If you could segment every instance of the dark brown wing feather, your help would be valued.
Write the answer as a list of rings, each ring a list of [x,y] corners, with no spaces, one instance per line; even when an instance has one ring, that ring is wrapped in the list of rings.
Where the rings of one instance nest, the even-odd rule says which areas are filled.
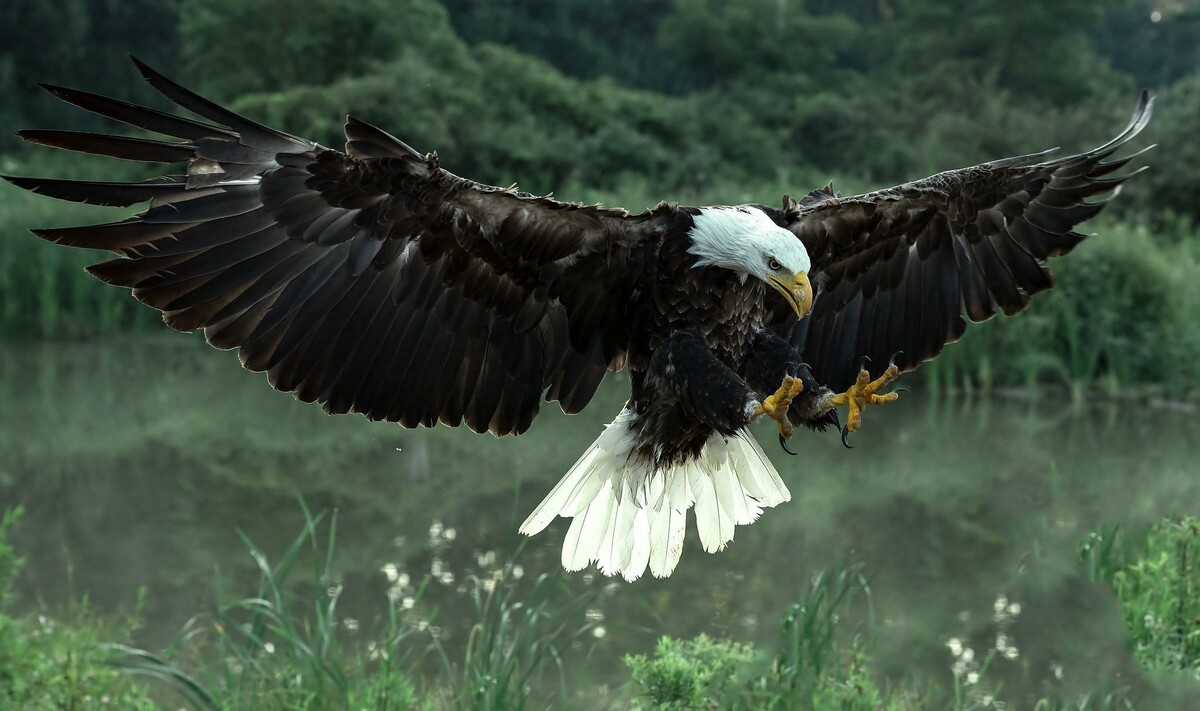
[[[893,353],[903,351],[897,364],[910,371],[963,335],[967,321],[981,322],[999,311],[1011,315],[1027,307],[1032,294],[1052,287],[1055,281],[1044,261],[1070,251],[1085,237],[1073,228],[1101,210],[1108,197],[1133,173],[1112,177],[1135,156],[1109,160],[1113,154],[1143,129],[1151,117],[1153,99],[1143,92],[1129,127],[1109,143],[1086,153],[1042,162],[1047,153],[1022,156],[935,175],[920,181],[855,197],[839,197],[829,188],[815,191],[798,203],[785,198],[785,221],[808,248],[821,290],[810,317],[795,327],[792,338],[820,381],[839,391],[854,382],[862,356],[871,357],[873,373],[882,370]]]
[[[208,341],[221,349],[238,348],[244,366],[267,373],[271,385],[335,413],[354,412],[411,426],[442,422],[500,434],[524,432],[545,396],[572,413],[586,406],[607,369],[621,365],[628,343],[625,300],[639,277],[639,241],[668,227],[667,208],[631,216],[623,211],[576,205],[474,183],[441,170],[434,155],[422,155],[387,133],[350,117],[345,154],[252,122],[198,96],[138,63],[138,68],[153,87],[203,122],[76,90],[47,87],[58,98],[110,118],[180,140],[164,141],[49,130],[21,132],[28,141],[58,148],[132,160],[167,163],[187,161],[187,173],[129,184],[33,178],[8,178],[23,188],[65,200],[119,206],[150,202],[147,211],[110,225],[35,230],[43,238],[67,245],[111,250],[121,256],[88,269],[105,282],[131,288],[136,298],[162,311],[167,324],[183,332],[202,328]]]

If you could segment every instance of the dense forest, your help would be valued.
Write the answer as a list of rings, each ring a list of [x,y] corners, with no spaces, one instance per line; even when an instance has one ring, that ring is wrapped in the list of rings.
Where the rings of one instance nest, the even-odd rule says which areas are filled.
[[[1054,146],[1080,150],[1104,141],[1124,124],[1139,87],[1156,93],[1160,107],[1146,139],[1164,146],[1148,157],[1153,169],[1132,182],[1105,218],[1120,220],[1120,236],[1079,261],[1077,291],[1104,290],[1107,270],[1130,253],[1145,262],[1133,265],[1172,290],[1195,264],[1191,226],[1200,213],[1193,195],[1200,186],[1200,2],[1193,0],[806,0],[209,0],[11,0],[0,8],[0,126],[91,128],[102,121],[63,106],[37,89],[36,82],[62,83],[143,102],[151,96],[126,61],[129,52],[214,98],[271,125],[338,147],[346,112],[385,127],[421,150],[437,150],[445,167],[478,180],[639,208],[658,200],[777,201],[781,192],[803,193],[832,179],[844,191],[879,187],[953,167]],[[93,301],[93,288],[55,258],[32,249],[19,233],[32,222],[71,212],[28,201],[8,188],[0,194],[0,295],[0,329],[13,333],[70,335],[153,322],[124,302]],[[92,174],[92,163],[31,152],[8,129],[0,133],[0,168],[11,173]],[[1144,321],[1145,298],[1166,299],[1175,310],[1196,302],[1195,287],[1186,295],[1131,293],[1106,306],[1106,322]],[[1127,365],[1120,377],[1153,380],[1154,358]],[[1080,378],[1109,373],[1113,365],[1100,356]],[[1021,339],[1040,327],[1048,339],[1061,323],[1022,326]],[[1157,336],[1138,330],[1118,337],[1123,346]],[[30,256],[54,277],[27,269]],[[103,167],[136,176],[137,166]],[[1098,322],[1088,312],[1065,316]]]
[[[1158,161],[1121,207],[1194,216],[1200,209],[1191,199],[1200,177],[1190,169],[1195,130],[1200,127],[1200,3],[1161,0],[973,0],[956,4],[927,0],[741,0],[406,0],[209,0],[200,4],[151,0],[16,0],[1,7],[0,125],[12,127],[87,122],[37,91],[35,82],[65,83],[108,94],[138,95],[125,54],[132,53],[218,99],[296,132],[338,146],[341,120],[349,110],[441,155],[458,172],[501,184],[516,181],[534,191],[614,187],[635,176],[668,191],[706,184],[760,182],[778,172],[796,176],[796,191],[812,176],[846,176],[858,182],[887,183],[978,160],[1055,145],[1080,147],[1100,140],[1119,126],[1139,87],[1153,88],[1163,100],[1152,138],[1171,147],[1172,161]],[[0,152],[21,151],[11,131],[2,132]]]

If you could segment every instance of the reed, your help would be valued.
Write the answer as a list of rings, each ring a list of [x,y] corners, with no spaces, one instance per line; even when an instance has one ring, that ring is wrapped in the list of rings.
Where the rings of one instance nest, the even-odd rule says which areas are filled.
[[[515,557],[491,577],[469,579],[475,617],[464,653],[451,652],[436,635],[436,609],[423,603],[428,578],[417,587],[412,605],[390,604],[372,640],[363,644],[342,639],[344,626],[336,608],[342,589],[332,568],[337,541],[337,514],[312,514],[301,501],[305,525],[275,563],[246,536],[242,539],[259,572],[258,590],[252,596],[228,598],[219,592],[215,611],[193,617],[166,651],[160,654],[124,645],[108,645],[114,665],[130,674],[151,679],[192,708],[208,710],[366,708],[383,710],[425,708],[521,709],[542,697],[570,698],[562,667],[562,650],[588,632],[594,624],[584,621],[583,611],[603,590],[595,587],[581,594],[570,591],[559,575],[542,575],[530,584],[520,584]],[[545,677],[557,672],[552,684]]]

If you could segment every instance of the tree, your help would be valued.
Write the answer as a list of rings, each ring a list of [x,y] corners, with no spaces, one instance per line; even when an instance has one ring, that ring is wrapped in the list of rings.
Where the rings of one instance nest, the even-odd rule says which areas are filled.
[[[183,63],[197,86],[218,96],[232,97],[250,93],[280,91],[302,86],[318,86],[367,73],[372,66],[393,59],[406,50],[419,50],[435,61],[463,62],[466,49],[451,30],[445,8],[431,0],[207,0],[183,4],[180,22]],[[254,28],[250,33],[234,28]]]
[[[1077,102],[1122,79],[1099,56],[1086,32],[1096,27],[1108,12],[1127,6],[1130,0],[972,0],[962,3],[947,3],[942,0],[897,0],[895,21],[879,24],[880,42],[889,42],[895,49],[892,66],[913,92],[939,100],[948,95],[1004,90],[1058,104]]]
[[[10,0],[0,4],[0,117],[8,127],[33,124],[81,128],[96,127],[101,120],[83,113],[74,113],[64,119],[56,101],[41,98],[36,82],[55,83],[86,87],[93,92],[113,94],[127,86],[132,73],[126,56],[132,53],[165,70],[173,69],[176,52],[176,4],[157,0]],[[10,150],[18,144],[10,129],[0,133],[0,150]]]
[[[743,0],[737,3],[720,0],[675,0],[673,10],[659,25],[659,41],[711,82],[727,82],[746,77],[757,77],[765,73],[819,76],[833,65],[857,32],[858,26],[843,14],[814,15],[806,11],[803,0]]]

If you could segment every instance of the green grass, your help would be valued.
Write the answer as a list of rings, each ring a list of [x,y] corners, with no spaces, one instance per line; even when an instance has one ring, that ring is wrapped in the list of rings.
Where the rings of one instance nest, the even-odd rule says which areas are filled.
[[[1169,675],[1180,674],[1200,681],[1200,519],[1192,517],[1170,517],[1159,521],[1149,528],[1143,539],[1130,543],[1115,530],[1093,532],[1081,552],[1091,578],[1109,583],[1120,599],[1125,626],[1129,632],[1137,661],[1144,669]]]
[[[772,653],[743,644],[700,637],[690,640],[661,639],[653,656],[632,656],[625,658],[635,684],[637,708],[666,711],[709,708],[833,711],[940,709],[959,711],[1008,708],[1022,700],[1006,701],[1003,686],[988,679],[994,651],[978,662],[970,681],[956,674],[949,679],[925,679],[909,676],[898,681],[879,678],[872,665],[870,584],[857,567],[818,574],[784,617],[777,650]],[[1111,586],[1119,601],[1135,659],[1151,680],[1200,682],[1200,518],[1163,518],[1132,543],[1112,526],[1094,530],[1080,547],[1080,564],[1089,579]],[[1048,694],[1033,702],[1034,711],[1110,711],[1139,708],[1136,693],[1126,686],[1068,695]]]
[[[585,648],[593,635],[584,614],[604,588],[576,594],[556,575],[521,581],[512,562],[486,579],[471,579],[473,623],[466,643],[453,650],[437,636],[435,600],[417,583],[411,604],[391,604],[366,636],[348,639],[337,607],[341,591],[335,561],[338,536],[336,515],[313,515],[301,504],[304,526],[274,559],[247,538],[243,541],[260,574],[253,594],[230,597],[219,575],[215,608],[193,618],[166,649],[156,653],[131,645],[137,617],[117,621],[94,614],[83,600],[64,609],[11,616],[7,589],[22,564],[5,537],[21,516],[18,508],[0,521],[0,630],[0,708],[186,708],[210,710],[265,709],[510,709],[564,707],[580,700],[568,682],[564,650]],[[660,637],[653,654],[625,656],[629,679],[609,700],[615,707],[675,711],[712,708],[835,711],[980,710],[1006,708],[1004,685],[989,680],[990,655],[978,660],[970,682],[946,669],[943,676],[881,677],[873,660],[873,591],[860,566],[852,565],[816,574],[782,617],[775,644],[759,646],[701,636],[688,640]],[[1096,529],[1080,547],[1080,564],[1085,575],[1116,592],[1136,661],[1151,679],[1200,681],[1200,566],[1200,520],[1168,517],[1133,539],[1112,528]],[[1064,691],[1043,696],[1031,705],[1036,711],[1094,711],[1137,708],[1136,694],[1125,687],[1064,695]]]
[[[523,709],[549,694],[569,697],[561,671],[561,650],[591,630],[582,612],[602,590],[574,594],[557,575],[544,575],[527,584],[519,583],[512,560],[489,579],[470,579],[475,621],[461,657],[449,651],[436,636],[436,607],[422,600],[428,578],[417,587],[412,605],[389,604],[373,640],[363,645],[343,641],[337,604],[341,589],[332,568],[337,539],[336,516],[312,515],[303,507],[305,526],[275,564],[248,538],[243,540],[260,573],[259,589],[253,596],[218,600],[215,612],[194,618],[166,652],[158,654],[124,645],[110,646],[122,671],[158,680],[197,709],[379,709],[440,708]]]
[[[106,640],[130,636],[136,625],[135,619],[111,620],[94,614],[86,600],[75,601],[53,616],[43,613],[15,617],[5,614],[5,603],[10,601],[9,585],[20,570],[22,561],[7,543],[7,533],[21,519],[21,508],[7,511],[0,519],[0,709],[51,710],[97,708],[102,707],[138,710],[154,708],[147,689],[107,664]]]

